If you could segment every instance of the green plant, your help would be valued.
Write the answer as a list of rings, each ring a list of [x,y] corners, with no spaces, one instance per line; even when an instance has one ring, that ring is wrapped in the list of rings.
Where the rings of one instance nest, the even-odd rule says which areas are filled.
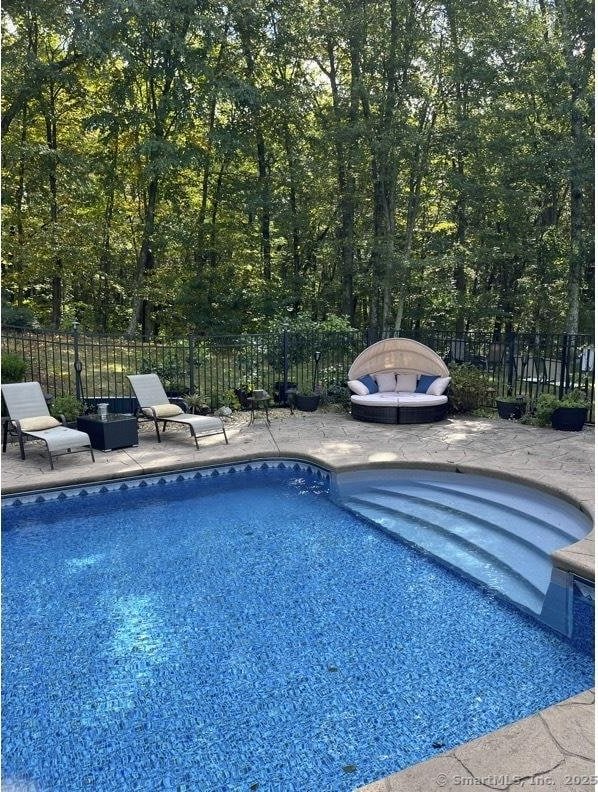
[[[18,307],[2,302],[2,326],[16,328],[21,330],[30,329],[39,329],[39,323],[31,310],[26,307]]]
[[[188,405],[193,413],[199,413],[200,411],[209,410],[209,406],[204,396],[198,392],[195,392],[186,396],[185,397],[185,401]]]
[[[69,422],[75,421],[78,416],[83,414],[85,410],[85,404],[75,397],[69,394],[65,394],[54,398],[50,407],[50,414],[59,419],[62,414],[65,418]]]
[[[493,392],[492,386],[487,374],[483,371],[469,364],[452,366],[450,370],[451,381],[448,393],[450,411],[454,413],[468,413],[485,406]]]
[[[559,408],[564,407],[585,408],[589,406],[589,402],[585,393],[577,388],[564,395],[561,400],[555,394],[549,393],[540,393],[536,401],[533,413],[530,417],[525,420],[527,424],[539,427],[545,427],[550,426],[553,413]]]
[[[228,389],[223,391],[218,391],[215,396],[212,396],[210,400],[210,406],[213,411],[220,407],[225,406],[229,407],[234,411],[241,410],[241,405],[238,398],[233,389]]]
[[[23,379],[27,365],[25,361],[17,355],[10,353],[6,353],[2,355],[1,362],[1,379],[3,383],[12,383],[21,382]]]

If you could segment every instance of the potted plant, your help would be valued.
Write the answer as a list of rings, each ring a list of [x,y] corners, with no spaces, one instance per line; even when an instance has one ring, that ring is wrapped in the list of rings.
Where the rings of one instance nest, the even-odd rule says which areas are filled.
[[[76,428],[76,421],[77,417],[84,414],[85,410],[85,404],[75,397],[69,394],[65,394],[54,398],[49,409],[52,416],[62,421],[72,428]]]
[[[319,405],[321,396],[315,393],[305,393],[297,392],[294,396],[294,405],[296,409],[309,412],[316,411]]]
[[[241,384],[240,387],[234,389],[234,392],[239,402],[242,409],[246,410],[250,408],[250,404],[248,400],[250,398],[255,386],[250,382],[248,381]]]
[[[526,411],[527,403],[524,395],[519,395],[512,397],[507,397],[495,400],[498,412],[500,418],[510,420],[518,420],[522,418]]]
[[[210,408],[205,399],[198,391],[185,397],[185,401],[189,408],[191,413],[199,415],[208,415],[210,411]]]
[[[536,403],[535,416],[535,421],[538,426],[546,426],[551,425],[555,429],[563,431],[581,431],[585,424],[589,407],[588,400],[585,393],[576,388],[560,399],[556,395],[544,393],[540,394]]]

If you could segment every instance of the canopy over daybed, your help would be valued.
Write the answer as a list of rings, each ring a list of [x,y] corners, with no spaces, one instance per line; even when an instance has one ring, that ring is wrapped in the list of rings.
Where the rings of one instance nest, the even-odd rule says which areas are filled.
[[[433,350],[417,341],[405,338],[388,338],[373,344],[360,353],[353,363],[348,373],[348,379],[353,380],[373,372],[392,371],[400,371],[404,373],[420,373],[434,374],[444,377],[449,376],[449,371],[445,363]]]

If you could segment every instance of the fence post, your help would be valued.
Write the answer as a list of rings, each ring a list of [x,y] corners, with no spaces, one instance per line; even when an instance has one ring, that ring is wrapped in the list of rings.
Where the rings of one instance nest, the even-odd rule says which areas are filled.
[[[189,390],[191,394],[195,391],[194,362],[194,337],[191,333],[188,338],[188,356],[189,378]]]
[[[508,376],[507,395],[510,396],[513,394],[513,385],[515,370],[516,342],[516,334],[511,330],[508,335],[508,347],[509,351],[508,372]]]
[[[559,399],[562,399],[565,391],[565,383],[568,382],[569,356],[569,342],[570,336],[565,333],[562,337],[561,364],[561,368],[559,386],[559,391],[558,395]]]
[[[281,403],[285,404],[287,400],[288,376],[289,369],[288,360],[288,331],[286,327],[283,330],[282,347],[283,345],[283,390]]]
[[[75,393],[77,400],[82,401],[82,384],[81,379],[82,363],[79,356],[79,322],[74,320],[73,325],[74,356],[75,384]]]

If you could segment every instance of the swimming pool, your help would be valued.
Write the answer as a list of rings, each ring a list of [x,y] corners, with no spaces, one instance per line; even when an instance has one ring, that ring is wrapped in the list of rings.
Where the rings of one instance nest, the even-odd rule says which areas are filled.
[[[54,493],[38,504],[34,495],[4,509],[3,560],[3,770],[6,783],[31,783],[34,790],[348,790],[426,758],[592,686],[593,659],[499,599],[332,503],[325,474],[306,465],[262,470],[235,466],[201,478],[174,476]]]

